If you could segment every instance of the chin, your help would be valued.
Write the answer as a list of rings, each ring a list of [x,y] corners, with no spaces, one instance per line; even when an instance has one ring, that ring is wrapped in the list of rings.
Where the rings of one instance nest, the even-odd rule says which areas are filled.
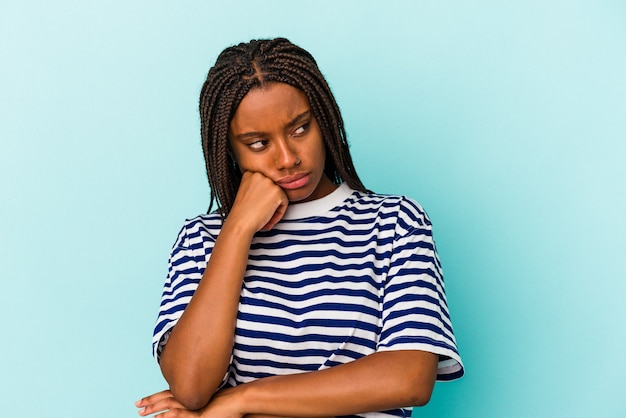
[[[286,191],[286,194],[288,198],[290,203],[297,203],[301,202],[306,201],[313,195],[313,191],[303,190],[292,190],[290,191]]]

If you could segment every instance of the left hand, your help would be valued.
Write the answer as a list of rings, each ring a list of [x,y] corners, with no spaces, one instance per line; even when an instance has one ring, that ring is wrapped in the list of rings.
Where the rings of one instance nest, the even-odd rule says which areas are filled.
[[[172,418],[177,417],[181,418],[186,417],[201,417],[200,411],[192,411],[187,409],[175,399],[169,390],[165,390],[143,398],[135,403],[135,407],[142,408],[138,412],[140,416],[147,416],[151,414],[160,413],[153,418]]]
[[[140,416],[146,416],[157,413],[153,418],[242,418],[243,414],[237,410],[236,388],[228,388],[221,390],[214,395],[208,405],[201,409],[197,410],[190,410],[186,408],[173,397],[172,393],[168,390],[162,391],[141,399],[134,404],[139,408],[141,408],[138,412]]]

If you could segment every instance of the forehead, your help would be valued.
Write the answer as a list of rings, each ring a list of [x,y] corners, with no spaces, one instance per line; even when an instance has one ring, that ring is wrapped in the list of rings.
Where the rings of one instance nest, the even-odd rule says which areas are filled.
[[[290,85],[283,83],[272,83],[263,87],[252,89],[243,99],[237,109],[232,119],[230,128],[234,131],[238,131],[250,129],[257,129],[258,126],[289,123],[295,117],[306,111],[311,107],[305,94],[300,90]]]

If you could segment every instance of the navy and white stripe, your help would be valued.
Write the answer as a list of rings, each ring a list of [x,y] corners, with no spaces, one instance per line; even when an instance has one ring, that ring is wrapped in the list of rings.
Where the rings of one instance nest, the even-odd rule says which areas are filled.
[[[241,294],[232,361],[227,378],[228,384],[235,385],[268,376],[318,370],[349,362],[377,351],[416,349],[440,354],[438,380],[451,380],[463,375],[463,367],[456,346],[446,300],[442,272],[432,235],[431,223],[420,205],[406,197],[359,193],[343,185],[320,200],[290,206],[284,218],[270,231],[257,233],[252,244]],[[221,225],[219,214],[209,214],[188,220],[181,231],[172,251],[158,319],[154,332],[153,351],[157,359],[173,327],[193,295],[206,266]],[[410,410],[400,410],[361,415],[368,417],[410,416]]]

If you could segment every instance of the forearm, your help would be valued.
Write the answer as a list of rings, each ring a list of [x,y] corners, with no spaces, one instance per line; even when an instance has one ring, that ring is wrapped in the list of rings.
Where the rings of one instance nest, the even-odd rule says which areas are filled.
[[[241,397],[244,413],[305,417],[337,416],[385,410],[409,406],[417,406],[426,404],[430,398],[435,381],[438,358],[435,354],[418,351],[398,351],[390,352],[376,353],[350,363],[319,371],[294,375],[270,377],[252,382],[241,387]]]
[[[193,297],[173,330],[167,343],[163,350],[160,363],[163,375],[168,382],[174,395],[182,404],[191,409],[196,409],[205,405],[218,387],[226,372],[232,351],[235,325],[242,281],[245,271],[252,234],[226,222],[215,243],[210,260]]]

